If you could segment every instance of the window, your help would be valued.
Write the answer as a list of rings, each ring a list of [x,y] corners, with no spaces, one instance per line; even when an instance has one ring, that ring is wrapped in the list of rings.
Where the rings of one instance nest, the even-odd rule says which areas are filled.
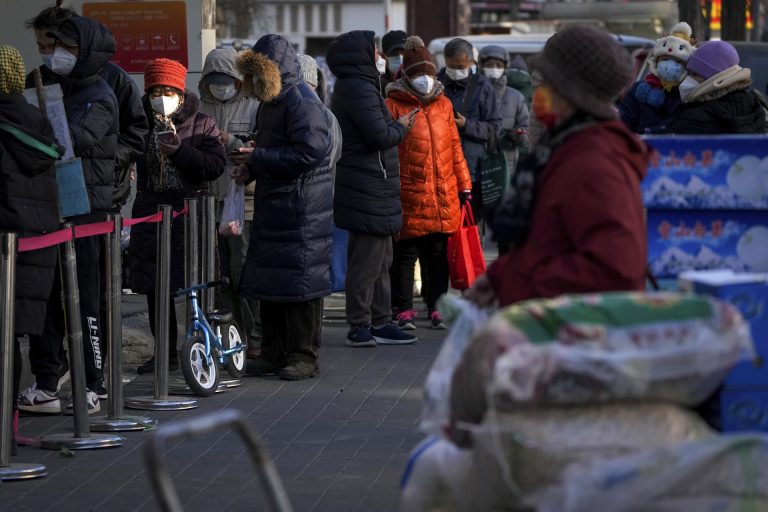
[[[306,4],[304,8],[305,20],[305,32],[310,33],[314,31],[313,23],[314,5],[310,4]]]
[[[323,32],[328,32],[328,4],[322,4],[317,7],[319,7],[319,31],[325,33]]]
[[[284,6],[279,4],[276,8],[276,28],[277,32],[285,32]]]
[[[290,5],[290,14],[291,32],[296,34],[299,30],[299,5]]]
[[[338,4],[334,4],[333,8],[334,12],[334,32],[342,32],[342,5]]]

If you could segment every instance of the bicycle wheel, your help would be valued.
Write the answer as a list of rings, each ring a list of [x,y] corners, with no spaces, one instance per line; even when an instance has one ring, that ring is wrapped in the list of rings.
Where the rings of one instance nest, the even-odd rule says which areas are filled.
[[[225,350],[231,349],[240,346],[243,348],[239,351],[227,356],[224,367],[231,376],[236,379],[240,379],[245,374],[246,364],[246,359],[245,354],[246,346],[242,340],[239,329],[236,323],[232,322],[222,331],[222,345]]]
[[[208,364],[206,354],[204,340],[200,337],[193,337],[185,340],[182,346],[180,357],[180,364],[185,381],[195,394],[202,396],[211,396],[217,390],[219,381],[219,371],[215,360],[212,364]]]

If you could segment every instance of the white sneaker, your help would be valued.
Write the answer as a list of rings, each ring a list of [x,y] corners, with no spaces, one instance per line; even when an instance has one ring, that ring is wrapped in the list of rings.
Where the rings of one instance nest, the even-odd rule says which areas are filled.
[[[61,413],[61,402],[56,393],[51,394],[46,391],[39,389],[34,385],[20,393],[18,406],[19,410],[30,412],[46,414],[56,414]]]
[[[89,390],[87,392],[87,404],[88,414],[94,414],[100,412],[100,401],[98,396],[96,392]],[[71,400],[66,406],[69,411],[73,410],[73,403]]]

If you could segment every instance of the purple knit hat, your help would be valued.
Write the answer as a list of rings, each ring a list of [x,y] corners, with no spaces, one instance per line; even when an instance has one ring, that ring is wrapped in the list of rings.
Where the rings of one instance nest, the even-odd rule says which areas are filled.
[[[739,64],[740,60],[737,50],[729,43],[722,41],[708,41],[701,44],[693,53],[689,59],[687,65],[687,70],[708,79],[713,76],[731,67]]]

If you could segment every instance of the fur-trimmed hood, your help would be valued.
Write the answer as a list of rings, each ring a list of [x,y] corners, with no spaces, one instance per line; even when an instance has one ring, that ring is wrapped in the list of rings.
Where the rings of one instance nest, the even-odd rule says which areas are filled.
[[[252,95],[264,102],[270,102],[280,99],[290,87],[296,87],[301,79],[301,72],[299,59],[291,43],[283,37],[275,34],[262,36],[251,49],[239,54],[236,64],[238,69],[244,76],[243,81],[243,89],[246,95]]]
[[[724,96],[727,94],[736,90],[747,89],[752,83],[750,68],[743,68],[736,65],[730,67],[702,82],[691,92],[690,96],[686,99],[685,103],[710,101]]]

